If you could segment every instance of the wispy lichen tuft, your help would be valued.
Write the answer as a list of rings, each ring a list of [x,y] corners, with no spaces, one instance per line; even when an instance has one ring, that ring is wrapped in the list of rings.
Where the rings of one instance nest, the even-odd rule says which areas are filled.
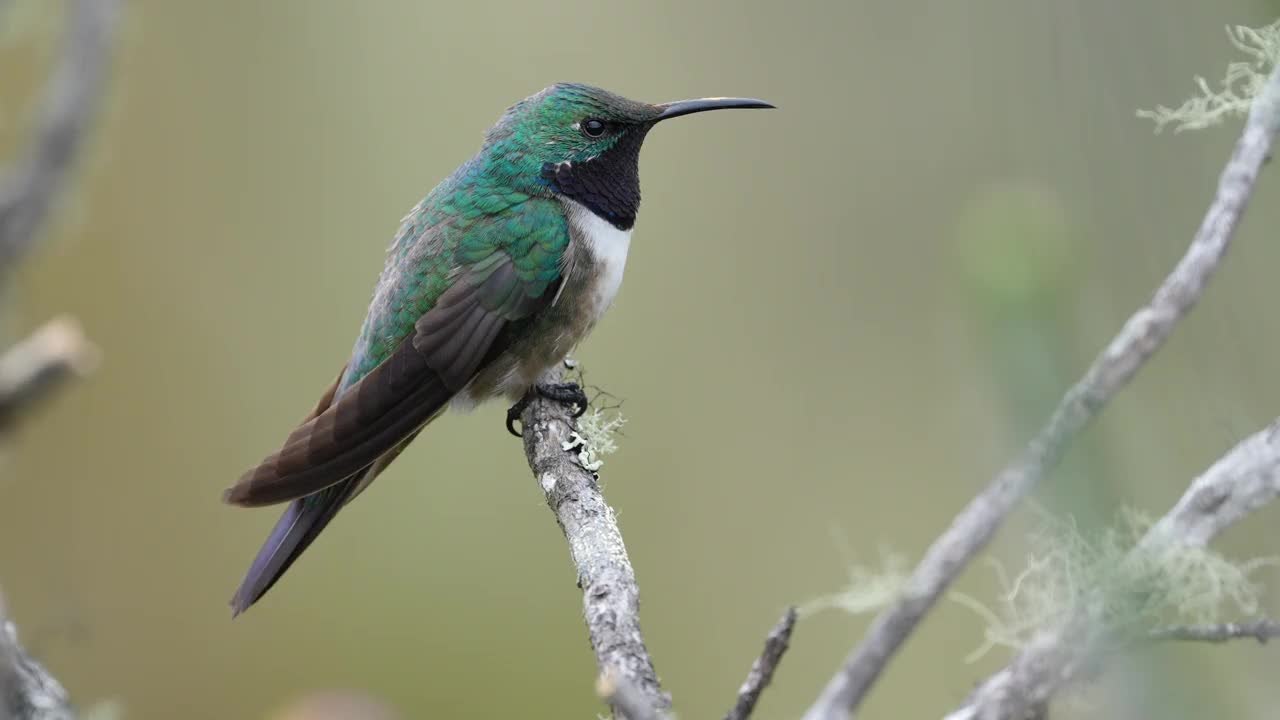
[[[123,704],[117,700],[104,700],[94,704],[84,711],[82,716],[84,720],[122,720],[125,716]]]
[[[567,451],[577,449],[582,467],[594,473],[604,465],[603,456],[615,452],[617,448],[615,437],[618,430],[626,423],[626,418],[618,410],[606,411],[596,407],[577,420],[577,429],[564,444],[563,449]]]
[[[836,609],[852,614],[875,612],[887,606],[898,597],[907,580],[906,565],[903,557],[891,551],[882,549],[880,568],[874,568],[854,563],[849,563],[849,581],[843,589],[831,594],[814,599],[801,606],[798,611],[802,617],[821,611]]]
[[[1207,128],[1219,124],[1228,118],[1246,115],[1254,99],[1260,92],[1269,74],[1280,61],[1280,19],[1262,28],[1252,28],[1243,26],[1227,27],[1227,34],[1232,44],[1251,59],[1232,63],[1228,66],[1220,89],[1215,91],[1204,77],[1195,77],[1200,94],[1187,100],[1178,108],[1159,106],[1152,110],[1139,110],[1136,115],[1154,121],[1156,133],[1171,125],[1175,132]]]
[[[976,612],[986,624],[984,641],[965,660],[976,661],[996,647],[1021,650],[1040,632],[1064,628],[1083,611],[1111,637],[1143,637],[1160,628],[1178,625],[1212,625],[1259,613],[1261,589],[1252,576],[1261,567],[1280,565],[1275,557],[1236,562],[1206,548],[1177,545],[1159,547],[1140,543],[1152,522],[1138,513],[1125,510],[1115,526],[1086,536],[1073,520],[1050,517],[1030,536],[1025,566],[1012,577],[1000,562],[990,561],[1002,590],[994,606],[959,591],[950,591],[947,598]],[[879,611],[897,599],[909,580],[902,556],[882,549],[879,568],[848,562],[850,577],[844,590],[806,602],[799,611],[803,616],[835,608],[854,615]]]
[[[1151,524],[1148,519],[1133,512],[1124,512],[1118,525],[1090,538],[1083,535],[1073,521],[1051,519],[1031,540],[1025,567],[1012,578],[999,563],[993,563],[1003,594],[996,609],[988,608],[969,596],[952,593],[952,598],[977,611],[987,623],[985,642],[969,657],[976,660],[994,647],[1022,648],[1037,632],[1061,627],[1083,610],[1113,634],[1143,635],[1159,627],[1174,624],[1205,624],[1221,622],[1233,615],[1253,615],[1258,611],[1260,590],[1252,575],[1259,567],[1276,564],[1271,558],[1236,563],[1206,548],[1179,546],[1147,547],[1138,542]]]

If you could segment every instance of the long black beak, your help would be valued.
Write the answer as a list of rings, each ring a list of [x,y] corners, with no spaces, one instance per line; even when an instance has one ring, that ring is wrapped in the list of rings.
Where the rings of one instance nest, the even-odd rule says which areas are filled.
[[[772,104],[757,99],[745,98],[702,98],[662,103],[655,105],[663,110],[654,122],[705,111],[723,109],[766,108],[775,108]]]

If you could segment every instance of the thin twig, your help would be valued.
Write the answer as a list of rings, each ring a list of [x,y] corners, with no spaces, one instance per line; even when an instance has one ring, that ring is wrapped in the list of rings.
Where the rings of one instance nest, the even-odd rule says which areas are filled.
[[[1280,418],[1267,427],[1240,442],[1194,481],[1175,506],[1138,541],[1134,553],[1174,552],[1182,548],[1203,548],[1231,524],[1280,497]],[[1029,708],[1044,707],[1058,689],[1087,673],[1113,640],[1108,628],[1083,610],[1059,627],[1042,629],[1006,668],[982,683],[965,706],[947,716],[947,720],[1012,720],[1024,718]]]
[[[77,157],[103,93],[118,8],[118,0],[75,0],[68,3],[69,22],[56,68],[43,93],[33,137],[13,169],[0,179],[0,273],[10,271],[18,260],[31,248]]]
[[[670,697],[663,691],[643,639],[639,622],[639,588],[613,511],[601,493],[597,477],[581,465],[569,439],[576,426],[568,408],[557,402],[537,397],[529,403],[522,416],[524,450],[529,465],[566,538],[583,595],[585,620],[601,676],[614,678],[617,685],[633,688],[640,702],[657,713],[670,708]],[[541,381],[551,383],[559,381],[562,372],[557,368]]]
[[[9,432],[31,406],[48,395],[66,380],[83,375],[93,368],[98,358],[98,349],[86,339],[78,323],[70,317],[60,317],[48,322],[27,338],[0,355],[0,433]]]
[[[760,696],[763,691],[770,683],[777,667],[788,647],[798,616],[796,607],[789,607],[767,637],[761,655],[754,661],[746,679],[740,688],[735,705],[725,716],[725,720],[748,720],[754,710]]]
[[[1261,644],[1280,637],[1280,621],[1264,618],[1241,623],[1226,623],[1210,625],[1194,625],[1166,627],[1152,631],[1148,637],[1153,641],[1183,641],[1217,643],[1224,643],[1238,639],[1252,639]]]
[[[804,716],[804,720],[834,720],[845,717],[858,706],[896,652],[967,564],[987,545],[1011,510],[1043,479],[1078,434],[1164,343],[1180,320],[1194,307],[1228,248],[1280,125],[1280,67],[1275,71],[1253,107],[1243,133],[1219,181],[1217,195],[1183,258],[1156,291],[1151,301],[1135,313],[1077,383],[1070,388],[1045,425],[1013,463],[1005,468],[953,521],[950,527],[933,543],[909,579],[900,599],[876,618],[863,642],[852,652]]]

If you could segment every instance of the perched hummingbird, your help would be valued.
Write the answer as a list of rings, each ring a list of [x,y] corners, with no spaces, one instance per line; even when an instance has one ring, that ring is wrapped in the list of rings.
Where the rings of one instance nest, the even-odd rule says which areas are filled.
[[[581,389],[574,385],[534,386],[543,373],[561,361],[588,334],[618,293],[639,204],[638,155],[646,134],[659,121],[708,110],[774,107],[754,98],[708,98],[648,105],[582,84],[556,84],[513,105],[486,134],[480,151],[436,187],[404,218],[390,248],[363,325],[347,363],[308,416],[275,451],[224,493],[226,502],[247,507],[289,503],[231,601],[234,615],[246,610],[272,586],[343,507],[355,497],[448,405],[461,410],[501,394],[518,403],[508,414],[508,430],[530,391],[586,407]]]

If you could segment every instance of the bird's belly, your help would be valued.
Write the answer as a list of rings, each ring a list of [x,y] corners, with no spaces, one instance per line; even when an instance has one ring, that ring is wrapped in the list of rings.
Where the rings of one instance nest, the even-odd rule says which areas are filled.
[[[453,408],[466,410],[491,397],[503,394],[513,401],[518,399],[546,372],[561,361],[587,336],[614,301],[620,288],[627,258],[631,231],[617,229],[574,201],[566,201],[574,241],[564,283],[552,305],[542,311],[507,349],[481,370],[468,386],[454,398]]]
[[[539,322],[536,332],[520,338],[482,369],[468,385],[454,397],[451,406],[454,410],[467,411],[484,401],[497,396],[505,396],[514,403],[545,373],[563,360],[590,330],[595,321],[582,316],[579,322],[573,322],[568,318],[562,318],[560,322]]]

